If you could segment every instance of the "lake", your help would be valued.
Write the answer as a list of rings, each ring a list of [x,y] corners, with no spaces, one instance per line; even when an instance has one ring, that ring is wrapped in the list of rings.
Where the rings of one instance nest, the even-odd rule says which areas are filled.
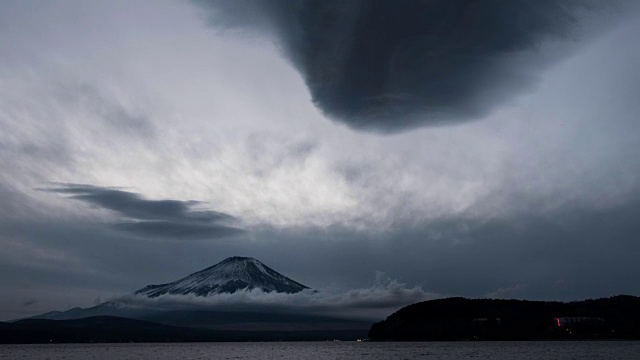
[[[0,345],[0,359],[29,359],[33,360],[48,359],[84,360],[89,359],[103,360],[110,359],[256,359],[351,359],[356,358],[379,359],[422,359],[426,358],[441,359],[588,359],[640,359],[640,341],[586,341],[584,342],[439,342],[405,343],[339,342],[210,343],[112,344],[68,344],[34,345]]]

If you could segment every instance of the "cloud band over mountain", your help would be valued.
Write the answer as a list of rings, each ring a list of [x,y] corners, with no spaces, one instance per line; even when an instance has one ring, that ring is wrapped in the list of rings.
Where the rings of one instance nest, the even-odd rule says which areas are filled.
[[[330,289],[323,289],[319,291],[307,290],[294,294],[271,292],[265,292],[261,290],[241,291],[212,295],[204,297],[192,294],[186,295],[164,295],[153,298],[137,295],[129,295],[113,299],[108,302],[117,308],[149,308],[159,310],[192,310],[241,311],[249,309],[256,312],[268,312],[301,313],[318,315],[342,316],[351,318],[378,319],[408,304],[442,297],[442,295],[426,291],[420,286],[411,286],[391,278],[384,273],[377,271],[374,284],[367,288],[359,288],[346,291],[338,291]]]

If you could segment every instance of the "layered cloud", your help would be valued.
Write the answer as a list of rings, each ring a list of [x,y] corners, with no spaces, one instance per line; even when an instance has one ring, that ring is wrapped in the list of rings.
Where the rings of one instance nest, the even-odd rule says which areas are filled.
[[[575,0],[509,1],[489,1],[409,0],[392,2],[384,0],[305,0],[292,3],[286,0],[196,0],[210,11],[210,23],[225,29],[246,29],[262,36],[268,34],[303,77],[316,105],[327,115],[357,129],[396,131],[416,126],[458,122],[478,118],[530,87],[541,70],[550,62],[567,54],[560,49],[571,47],[565,40],[578,38],[583,34],[582,21],[593,11],[600,12],[614,4]],[[566,43],[549,51],[544,46],[561,41]]]
[[[113,224],[116,228],[133,233],[149,237],[158,237],[174,239],[194,238],[205,239],[213,239],[239,233],[241,229],[232,225],[240,222],[231,215],[211,210],[197,210],[193,208],[199,203],[195,201],[167,200],[153,200],[145,199],[138,194],[115,188],[102,187],[80,184],[54,184],[57,186],[41,189],[50,192],[64,194],[71,198],[85,202],[95,207],[113,211],[122,217],[122,221]]]

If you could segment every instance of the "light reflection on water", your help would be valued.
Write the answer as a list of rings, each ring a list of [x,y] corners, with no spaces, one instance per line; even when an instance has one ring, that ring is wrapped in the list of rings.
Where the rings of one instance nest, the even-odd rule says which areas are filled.
[[[640,341],[586,341],[584,342],[440,342],[406,343],[338,342],[290,342],[254,343],[188,343],[158,344],[62,344],[40,345],[0,345],[0,359],[57,359],[76,360],[94,359],[98,360],[115,359],[287,359],[351,359],[356,358],[379,359],[422,359],[426,358],[439,359],[556,359],[640,359]]]

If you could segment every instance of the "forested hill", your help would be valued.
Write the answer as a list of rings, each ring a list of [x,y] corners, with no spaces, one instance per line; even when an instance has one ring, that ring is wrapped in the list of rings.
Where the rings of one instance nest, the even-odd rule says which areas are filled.
[[[376,341],[385,341],[389,340],[404,341],[471,340],[531,340],[554,339],[640,339],[640,297],[621,295],[608,298],[564,303],[560,302],[451,298],[426,301],[408,306],[396,312],[383,321],[373,325],[369,333],[369,339]]]

